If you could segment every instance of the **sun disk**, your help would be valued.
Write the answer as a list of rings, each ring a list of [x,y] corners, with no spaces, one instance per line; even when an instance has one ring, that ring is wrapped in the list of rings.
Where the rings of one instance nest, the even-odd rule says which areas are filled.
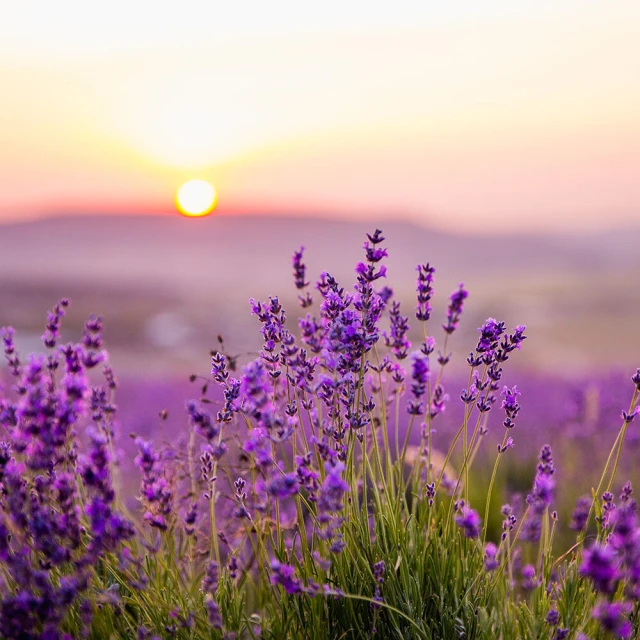
[[[217,193],[214,187],[206,180],[191,180],[183,184],[178,190],[176,196],[176,205],[179,211],[184,215],[190,217],[194,217],[205,216],[212,212],[217,203]]]

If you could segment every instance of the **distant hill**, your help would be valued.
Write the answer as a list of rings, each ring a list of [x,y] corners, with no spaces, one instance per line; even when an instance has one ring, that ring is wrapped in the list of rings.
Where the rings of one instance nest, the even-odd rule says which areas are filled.
[[[511,323],[526,322],[539,337],[540,349],[523,360],[539,368],[569,360],[577,367],[594,363],[635,362],[640,367],[640,296],[635,295],[640,264],[640,230],[588,235],[522,235],[481,237],[449,234],[401,222],[360,222],[255,215],[186,219],[177,217],[60,217],[0,226],[0,324],[13,323],[32,333],[38,330],[45,311],[61,294],[73,296],[76,310],[71,325],[91,310],[104,313],[111,332],[110,342],[125,367],[136,368],[137,363],[178,362],[178,366],[192,366],[221,331],[238,350],[256,347],[255,322],[249,315],[247,299],[279,295],[292,306],[296,295],[291,278],[291,253],[304,244],[311,279],[325,269],[349,286],[354,282],[353,268],[361,258],[365,233],[381,226],[389,249],[389,282],[400,298],[413,306],[416,264],[430,261],[436,268],[437,313],[442,313],[449,293],[462,279],[472,291],[462,337],[472,342],[476,324],[488,315],[502,315]]]
[[[447,271],[460,272],[457,277],[469,277],[469,268],[491,274],[503,269],[552,271],[585,269],[592,270],[640,266],[640,230],[612,232],[598,235],[554,236],[537,235],[487,236],[483,237],[448,234],[403,222],[378,222],[371,224],[313,218],[270,217],[256,216],[211,216],[200,220],[166,216],[60,217],[0,226],[0,265],[5,275],[16,274],[22,278],[32,274],[40,278],[44,270],[57,278],[115,280],[123,279],[128,282],[136,278],[168,285],[196,287],[200,284],[228,281],[227,269],[232,269],[235,280],[255,279],[255,269],[259,264],[261,280],[267,282],[289,271],[289,254],[302,243],[308,248],[308,259],[311,264],[348,272],[359,257],[366,232],[380,225],[383,229],[390,254],[389,262],[399,269],[412,268],[419,262],[430,262]]]

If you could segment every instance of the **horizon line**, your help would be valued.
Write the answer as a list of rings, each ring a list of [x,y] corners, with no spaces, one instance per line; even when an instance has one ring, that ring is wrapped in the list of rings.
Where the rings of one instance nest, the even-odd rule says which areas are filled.
[[[603,233],[640,232],[640,220],[636,223],[621,223],[605,228],[542,229],[502,227],[502,231],[483,232],[470,227],[463,228],[444,225],[431,217],[426,217],[421,220],[415,215],[389,211],[385,213],[381,211],[348,215],[336,209],[332,210],[319,208],[303,210],[286,207],[252,208],[244,206],[227,206],[215,210],[206,216],[192,217],[183,216],[175,209],[165,206],[157,208],[148,207],[128,208],[122,207],[86,209],[75,207],[35,211],[16,216],[4,217],[0,214],[0,227],[9,227],[24,226],[49,221],[62,220],[121,219],[169,219],[189,221],[223,218],[269,218],[285,220],[312,221],[346,224],[356,224],[365,222],[402,224],[447,235],[464,237],[511,236],[528,236],[551,237],[574,235],[578,237],[587,237]]]

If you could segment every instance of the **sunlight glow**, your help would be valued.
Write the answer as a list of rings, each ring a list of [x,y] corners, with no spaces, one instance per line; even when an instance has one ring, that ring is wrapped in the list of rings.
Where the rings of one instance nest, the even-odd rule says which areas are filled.
[[[331,0],[311,5],[290,0],[238,3],[185,0],[177,12],[171,3],[113,0],[97,21],[91,4],[80,0],[5,3],[0,24],[0,84],[3,88],[0,127],[0,221],[70,210],[137,212],[174,208],[175,188],[191,178],[211,178],[224,194],[224,210],[248,213],[281,211],[362,218],[402,215],[424,223],[465,230],[505,229],[602,228],[638,223],[640,144],[637,26],[640,22],[639,0],[605,2],[510,0],[406,0],[397,4]]]
[[[198,217],[207,215],[211,213],[217,204],[217,193],[213,186],[206,180],[191,180],[183,184],[178,190],[176,196],[176,205],[178,209],[184,216],[191,217]]]

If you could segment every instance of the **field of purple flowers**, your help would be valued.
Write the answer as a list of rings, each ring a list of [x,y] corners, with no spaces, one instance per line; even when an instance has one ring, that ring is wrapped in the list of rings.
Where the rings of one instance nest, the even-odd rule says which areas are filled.
[[[562,517],[556,535],[556,548],[569,548],[574,531],[569,527],[574,506],[597,483],[611,444],[618,434],[620,410],[629,400],[628,374],[621,371],[594,372],[591,376],[568,379],[547,374],[518,371],[508,374],[520,392],[517,436],[508,457],[502,460],[495,481],[495,498],[502,503],[524,501],[533,481],[538,453],[544,444],[551,443],[563,481],[555,488],[554,507]],[[139,479],[135,464],[136,448],[132,433],[154,442],[161,448],[178,452],[186,449],[189,436],[189,422],[184,399],[199,395],[206,381],[198,377],[190,383],[187,379],[163,379],[150,381],[134,377],[122,379],[117,395],[118,423],[116,446],[120,462],[122,493],[132,511],[138,508],[137,494]],[[464,416],[464,404],[459,397],[467,381],[459,375],[451,375],[445,379],[448,399],[444,410],[433,423],[433,444],[436,451],[445,452]],[[487,422],[487,430],[475,461],[473,490],[481,501],[486,493],[496,450],[503,434],[499,432],[501,420]],[[636,463],[640,447],[640,436],[635,428],[626,434],[625,454],[620,461],[620,476],[637,484],[640,480],[640,471]],[[224,401],[221,390],[214,386],[207,388],[207,402],[215,408]],[[403,410],[399,415],[399,435],[405,437],[410,416]],[[241,445],[231,437],[232,452],[227,455],[228,464],[241,456]],[[500,528],[502,520],[498,512],[490,516],[492,532]],[[412,448],[420,444],[420,434],[415,430],[408,441]],[[460,457],[454,454],[451,467],[454,471]]]
[[[462,319],[468,293],[462,284],[451,294],[445,318],[432,318],[435,270],[429,263],[417,266],[416,305],[411,314],[401,309],[386,281],[384,238],[379,230],[368,236],[351,292],[325,271],[311,287],[300,250],[293,255],[294,281],[304,313],[294,331],[277,297],[250,303],[264,342],[256,359],[234,357],[220,337],[219,349],[211,354],[211,376],[182,382],[117,381],[102,344],[102,319],[90,317],[78,344],[60,344],[60,326],[70,304],[64,299],[48,314],[42,353],[24,357],[17,352],[11,327],[1,332],[8,371],[0,402],[0,633],[3,638],[452,638],[632,638],[639,634],[640,531],[631,481],[637,482],[637,437],[631,425],[640,411],[640,371],[589,375],[570,381],[509,370],[520,349],[527,348],[526,329],[488,318],[466,356],[467,374],[452,370],[448,343]],[[417,322],[423,339],[412,345],[408,339],[410,322]]]

